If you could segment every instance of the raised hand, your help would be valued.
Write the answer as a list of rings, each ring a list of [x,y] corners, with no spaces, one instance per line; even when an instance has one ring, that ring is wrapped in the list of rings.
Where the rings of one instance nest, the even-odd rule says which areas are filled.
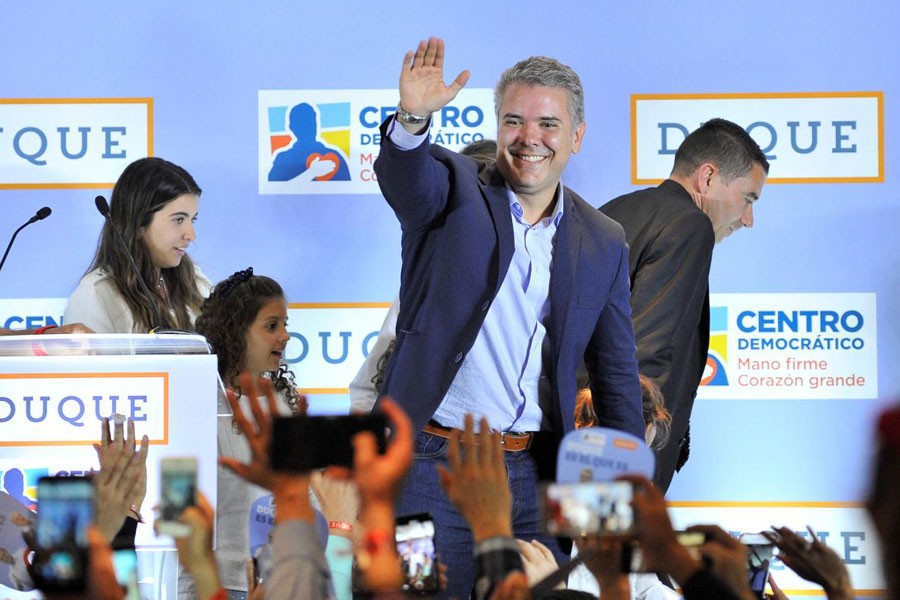
[[[533,586],[558,569],[558,564],[551,550],[537,540],[532,540],[530,543],[524,540],[518,539],[516,541],[528,579],[529,585]],[[560,589],[566,586],[561,582],[556,589]]]
[[[779,557],[783,563],[793,570],[802,578],[822,586],[830,600],[855,597],[849,574],[840,556],[821,541],[811,528],[807,528],[811,536],[808,540],[786,527],[773,527],[774,533],[767,532],[763,533],[779,550]]]
[[[469,70],[464,70],[449,85],[445,85],[443,69],[444,55],[444,43],[441,39],[433,37],[428,40],[420,42],[416,51],[407,52],[404,58],[400,76],[400,103],[406,111],[423,116],[429,115],[452,101],[469,80],[470,74]]]
[[[94,485],[97,498],[97,522],[100,533],[109,541],[113,539],[133,507],[139,512],[146,493],[146,463],[149,441],[147,435],[143,436],[140,448],[136,452],[135,431],[134,422],[129,419],[127,438],[124,432],[124,419],[117,415],[115,419],[114,436],[110,440],[109,419],[104,418],[101,427],[101,443],[94,445],[100,464],[100,472],[94,477]],[[138,512],[132,516],[139,520],[140,516]]]
[[[481,418],[479,435],[474,433],[474,416],[466,413],[461,452],[460,448],[460,435],[458,431],[454,432],[447,449],[448,467],[438,466],[441,483],[449,498],[470,525],[476,543],[486,538],[500,535],[508,537],[512,535],[511,515],[512,511],[512,499],[508,483],[505,461],[498,431],[491,432],[487,419]]]
[[[413,434],[411,421],[396,402],[386,397],[379,406],[391,423],[393,430],[386,452],[382,455],[378,454],[375,436],[368,432],[362,432],[355,435],[353,440],[354,450],[354,464],[353,479],[359,491],[360,501],[363,505],[375,502],[393,504],[399,485],[412,463]]]
[[[223,457],[219,459],[220,464],[252,484],[274,491],[279,476],[271,469],[269,462],[269,447],[271,443],[272,415],[278,414],[277,401],[271,383],[266,379],[255,380],[249,373],[245,372],[238,377],[241,389],[245,391],[253,418],[252,423],[240,404],[240,398],[231,390],[227,390],[227,399],[233,413],[235,422],[246,438],[251,451],[251,461],[245,464],[231,457]],[[260,393],[265,396],[269,411],[263,409],[258,399]]]

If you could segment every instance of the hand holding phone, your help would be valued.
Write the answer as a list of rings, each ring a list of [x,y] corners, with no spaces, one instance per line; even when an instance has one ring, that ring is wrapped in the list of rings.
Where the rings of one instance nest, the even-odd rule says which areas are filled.
[[[395,537],[397,552],[400,558],[404,582],[402,586],[403,591],[418,594],[433,594],[440,591],[438,559],[435,548],[435,527],[433,518],[428,512],[396,517]]]
[[[197,476],[197,460],[193,458],[164,458],[161,462],[161,501],[160,516],[156,523],[157,532],[175,537],[185,537],[190,534],[190,527],[179,520],[185,509],[196,504]]]
[[[38,483],[38,512],[35,530],[35,541],[37,545],[33,566],[35,581],[40,590],[50,592],[82,592],[85,587],[88,564],[88,526],[94,521],[94,488],[90,477],[68,477],[55,476],[41,478]]]
[[[543,502],[543,511],[545,531],[551,535],[571,537],[578,537],[586,535],[630,535],[633,531],[633,516],[631,502],[633,495],[633,487],[629,481],[614,481],[612,482],[592,482],[569,484],[551,484],[544,487]]]
[[[304,416],[277,417],[273,420],[272,435],[272,443],[270,449],[270,463],[273,470],[285,472],[303,473],[329,466],[339,466],[352,469],[354,452],[352,440],[355,435],[363,431],[371,431],[375,436],[379,453],[383,454],[386,447],[385,433],[387,422],[385,415],[379,411],[367,414],[359,415],[310,417]]]
[[[768,581],[768,574],[774,551],[774,545],[763,533],[743,533],[739,539],[747,547],[748,573],[748,578],[751,591],[756,598],[763,599]]]

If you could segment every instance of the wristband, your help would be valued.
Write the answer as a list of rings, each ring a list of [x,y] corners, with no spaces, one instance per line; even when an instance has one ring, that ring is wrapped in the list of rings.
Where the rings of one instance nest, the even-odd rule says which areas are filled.
[[[44,334],[47,330],[56,328],[59,326],[55,325],[46,325],[34,330],[33,334],[36,335],[40,335]]]
[[[347,522],[335,521],[329,521],[329,529],[336,529],[348,532],[353,532],[353,527],[352,523]]]

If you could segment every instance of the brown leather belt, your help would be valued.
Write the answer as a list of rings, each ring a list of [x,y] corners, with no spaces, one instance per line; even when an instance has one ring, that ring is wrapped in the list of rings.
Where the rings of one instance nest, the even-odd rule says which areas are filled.
[[[519,433],[501,432],[501,444],[504,450],[508,452],[519,452],[528,450],[532,442],[533,437],[533,433]],[[422,431],[429,434],[446,439],[450,439],[453,431],[458,431],[462,436],[462,431],[444,427],[432,421],[423,427]]]

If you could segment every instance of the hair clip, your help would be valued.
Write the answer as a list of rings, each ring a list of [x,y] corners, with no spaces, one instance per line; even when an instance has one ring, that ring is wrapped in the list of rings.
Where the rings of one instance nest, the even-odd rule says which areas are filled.
[[[215,287],[214,295],[224,298],[236,287],[242,283],[250,279],[253,275],[253,267],[249,267],[246,269],[234,273]]]

